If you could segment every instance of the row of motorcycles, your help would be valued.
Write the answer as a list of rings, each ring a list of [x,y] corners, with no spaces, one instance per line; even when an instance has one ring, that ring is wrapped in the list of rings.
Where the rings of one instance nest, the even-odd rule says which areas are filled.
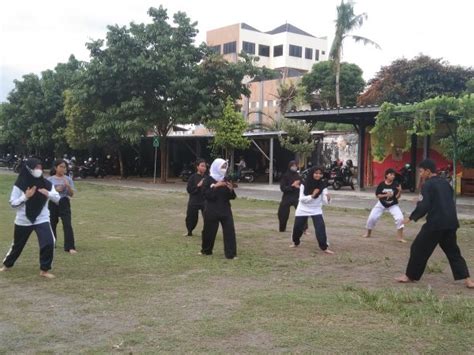
[[[324,179],[327,181],[328,185],[332,186],[334,190],[338,190],[348,185],[353,190],[355,189],[354,184],[354,166],[352,160],[348,159],[343,165],[341,161],[332,161],[331,165],[326,167],[324,175]],[[410,164],[407,164],[396,173],[394,181],[400,185],[403,190],[409,190],[410,192],[414,192],[416,188],[414,176],[414,172]],[[311,168],[309,168],[301,172],[302,179],[306,179]],[[442,171],[445,175],[446,171]]]

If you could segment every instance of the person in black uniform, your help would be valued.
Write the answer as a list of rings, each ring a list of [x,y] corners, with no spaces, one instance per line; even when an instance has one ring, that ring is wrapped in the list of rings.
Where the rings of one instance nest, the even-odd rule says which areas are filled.
[[[301,183],[301,178],[297,170],[298,169],[296,161],[293,160],[289,162],[288,171],[282,176],[280,184],[280,189],[283,193],[281,201],[278,209],[279,229],[280,232],[285,232],[290,213],[290,209],[292,205],[296,209],[298,204],[300,183]]]
[[[184,236],[192,236],[192,233],[198,222],[199,210],[202,214],[204,210],[204,197],[202,189],[204,181],[207,168],[206,161],[202,159],[196,160],[196,173],[195,173],[189,177],[187,187],[187,191],[189,195],[189,199],[187,207],[186,219],[185,221],[187,230],[187,234]]]
[[[226,161],[218,158],[214,160],[210,168],[210,176],[205,179],[203,186],[203,191],[205,199],[204,220],[204,228],[202,236],[202,248],[200,254],[205,255],[212,255],[215,240],[220,222],[223,230],[224,246],[224,251],[226,259],[233,259],[237,258],[236,238],[233,218],[230,201],[236,197],[233,184],[225,179],[228,166]]]
[[[419,280],[423,274],[428,260],[438,244],[447,256],[453,275],[455,280],[463,280],[467,288],[474,288],[474,281],[470,277],[466,262],[462,256],[456,240],[456,231],[459,227],[456,210],[456,206],[453,200],[453,190],[447,181],[437,176],[435,162],[430,159],[425,159],[419,164],[420,172],[420,176],[426,180],[422,188],[420,199],[415,209],[405,221],[407,223],[412,220],[417,221],[426,215],[426,222],[422,227],[415,239],[411,247],[410,256],[405,275],[396,278],[397,281],[405,283]]]

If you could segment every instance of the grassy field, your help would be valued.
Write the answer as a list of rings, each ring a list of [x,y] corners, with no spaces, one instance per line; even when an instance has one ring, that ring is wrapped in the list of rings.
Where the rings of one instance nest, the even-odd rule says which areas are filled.
[[[424,278],[415,285],[398,285],[392,280],[405,270],[410,243],[402,244],[395,241],[393,221],[387,216],[380,221],[372,239],[361,238],[368,212],[344,209],[327,209],[325,215],[333,256],[325,255],[318,251],[314,236],[304,236],[301,248],[289,249],[290,233],[278,233],[276,219],[277,203],[238,199],[233,204],[237,232],[239,260],[229,261],[224,258],[220,231],[213,257],[199,256],[200,238],[183,238],[186,194],[105,187],[79,182],[77,194],[73,201],[73,221],[79,254],[72,256],[62,252],[63,236],[59,238],[53,271],[58,278],[46,281],[38,276],[38,247],[34,234],[13,270],[0,275],[0,353],[54,353],[165,352],[260,353],[277,352],[310,353],[474,353],[474,293],[453,280],[447,261],[438,249],[433,256]],[[14,213],[7,204],[14,176],[0,175],[0,254],[7,253],[12,237]],[[465,222],[459,232],[459,242],[468,264],[474,268],[474,225]],[[411,242],[421,224],[407,227],[407,239]]]

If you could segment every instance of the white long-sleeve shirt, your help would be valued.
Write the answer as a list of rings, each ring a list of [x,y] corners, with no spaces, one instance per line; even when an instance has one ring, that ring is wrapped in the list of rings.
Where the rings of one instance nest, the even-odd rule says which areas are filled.
[[[48,206],[48,201],[46,202],[37,218],[33,224],[26,216],[26,201],[28,200],[24,192],[16,186],[13,186],[9,202],[12,208],[16,208],[16,213],[15,224],[21,226],[28,226],[41,224],[46,222],[50,222],[50,216]],[[55,190],[54,185],[48,195],[48,200],[50,200],[57,204],[59,203],[60,197],[59,193]]]
[[[302,183],[300,186],[299,198],[299,202],[294,216],[305,216],[322,215],[322,204],[328,204],[328,191],[326,187],[322,192],[317,198],[313,198],[312,195],[304,195],[304,186]]]

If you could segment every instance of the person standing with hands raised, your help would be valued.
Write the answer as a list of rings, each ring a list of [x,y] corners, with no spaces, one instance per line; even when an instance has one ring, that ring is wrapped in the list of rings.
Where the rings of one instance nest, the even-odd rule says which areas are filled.
[[[205,255],[212,255],[216,236],[219,226],[219,222],[222,226],[224,242],[224,251],[226,259],[235,259],[237,255],[236,239],[234,223],[230,201],[236,198],[233,183],[225,180],[228,167],[228,163],[224,160],[219,158],[214,160],[210,168],[210,176],[205,179],[203,186],[203,191],[205,199],[204,220],[204,228],[202,238],[202,248],[200,254]]]
[[[49,213],[47,204],[48,200],[58,203],[61,197],[49,181],[43,177],[42,163],[37,159],[29,158],[19,174],[11,193],[10,201],[10,205],[16,209],[16,213],[13,244],[3,261],[3,266],[0,271],[8,271],[14,264],[20,255],[32,232],[35,231],[38,238],[40,250],[40,276],[47,278],[54,278],[55,276],[48,271],[51,269],[54,253],[55,238],[51,229]]]
[[[52,201],[49,201],[50,220],[52,229],[56,239],[57,239],[57,235],[56,228],[60,218],[62,222],[64,234],[64,250],[70,254],[77,254],[75,243],[74,234],[72,226],[72,219],[70,199],[75,194],[74,182],[67,174],[66,176],[68,166],[66,161],[62,159],[54,161],[54,166],[48,179],[53,185],[55,189],[59,193],[60,197],[59,203],[57,204]]]
[[[185,236],[191,237],[192,233],[198,222],[199,210],[203,215],[204,209],[204,204],[205,204],[203,192],[203,184],[205,179],[205,175],[207,168],[206,161],[202,159],[196,160],[196,173],[195,173],[189,177],[187,185],[187,190],[189,197],[185,222],[186,223],[187,233]]]

